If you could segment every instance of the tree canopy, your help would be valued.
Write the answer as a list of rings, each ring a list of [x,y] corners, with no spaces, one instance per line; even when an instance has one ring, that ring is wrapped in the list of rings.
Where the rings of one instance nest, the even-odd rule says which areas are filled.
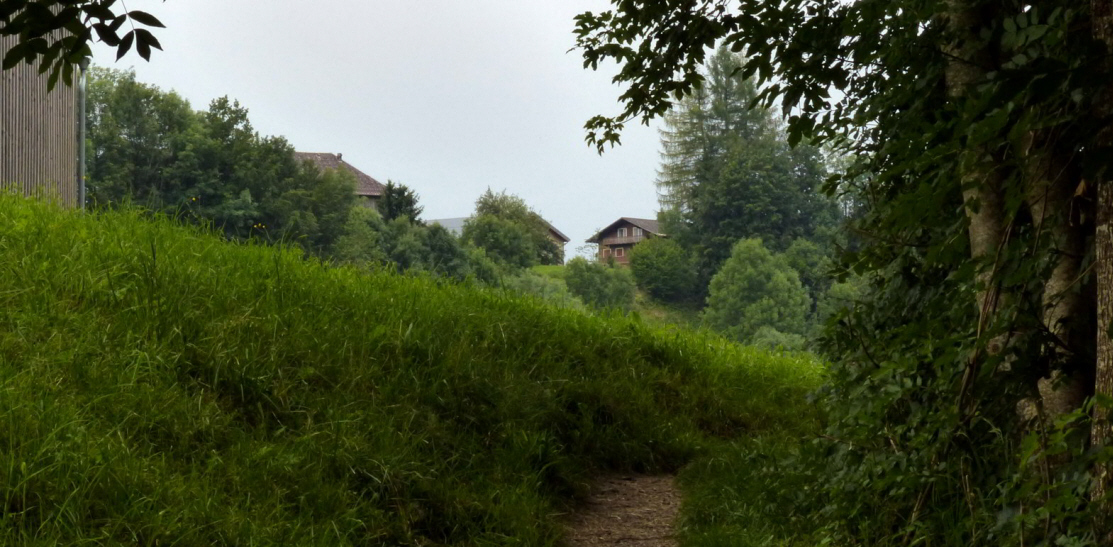
[[[563,263],[563,250],[549,235],[550,228],[548,223],[519,197],[505,192],[496,193],[488,189],[477,199],[474,216],[466,222],[463,232],[464,239],[479,247],[484,248],[495,257],[499,257],[503,262],[521,267],[538,264],[550,265]]]
[[[835,202],[819,191],[826,174],[823,156],[815,146],[801,145],[793,149],[787,144],[782,124],[768,108],[750,108],[758,94],[754,80],[742,77],[735,68],[746,59],[720,47],[701,71],[705,84],[672,105],[665,115],[661,139],[661,162],[657,182],[664,231],[694,255],[701,284],[705,287],[738,240],[759,237],[772,251],[783,252],[795,239],[827,237],[840,220]]]
[[[388,180],[384,188],[382,196],[377,206],[387,221],[400,217],[406,217],[412,222],[420,222],[420,216],[424,208],[418,205],[419,197],[414,190],[403,184]]]
[[[1108,335],[1113,310],[1113,190],[1113,4],[1107,0],[1029,2],[1006,0],[897,1],[771,0],[621,0],[603,13],[584,13],[577,18],[577,39],[587,68],[616,60],[623,110],[587,121],[587,140],[601,151],[618,142],[624,124],[664,115],[675,101],[705,93],[710,80],[699,70],[716,44],[743,54],[737,74],[757,79],[756,105],[781,109],[789,142],[829,146],[854,159],[850,169],[825,184],[828,193],[854,192],[856,248],[842,259],[842,270],[865,274],[868,286],[861,300],[827,332],[825,348],[835,367],[824,395],[830,413],[822,460],[823,533],[834,543],[1082,544],[1108,542],[1109,491],[1108,447],[1113,427],[1100,396],[1096,412],[1087,414],[1086,396],[1113,394],[1113,346]],[[1030,509],[1058,499],[1041,514]]]
[[[711,281],[708,305],[704,312],[704,321],[714,329],[743,343],[750,342],[763,327],[784,334],[804,335],[806,329],[806,320],[811,304],[797,273],[782,256],[775,256],[757,239],[747,239],[734,244],[730,257]]]

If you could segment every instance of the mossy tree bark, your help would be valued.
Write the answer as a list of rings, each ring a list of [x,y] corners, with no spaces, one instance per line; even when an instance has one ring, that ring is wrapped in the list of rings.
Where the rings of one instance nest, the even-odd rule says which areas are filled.
[[[1110,328],[1113,323],[1113,180],[1109,171],[1102,171],[1092,182],[1096,186],[1097,202],[1095,245],[1095,266],[1097,282],[1097,354],[1095,391],[1098,396],[1107,400],[1113,396],[1113,342],[1110,338]],[[1108,76],[1113,63],[1113,0],[1093,0],[1091,4],[1094,38],[1104,49],[1100,64],[1101,70]],[[1109,120],[1113,112],[1113,85],[1107,84],[1095,103],[1095,115],[1104,122],[1096,138],[1096,148],[1107,152],[1113,149],[1113,121]],[[1104,521],[1100,527],[1107,540],[1111,538],[1110,514],[1113,508],[1106,498],[1113,482],[1113,470],[1107,464],[1095,469],[1095,482],[1092,493],[1094,499],[1103,504]],[[1093,446],[1108,445],[1113,437],[1113,423],[1110,419],[1110,408],[1100,403],[1095,408],[1091,439]]]

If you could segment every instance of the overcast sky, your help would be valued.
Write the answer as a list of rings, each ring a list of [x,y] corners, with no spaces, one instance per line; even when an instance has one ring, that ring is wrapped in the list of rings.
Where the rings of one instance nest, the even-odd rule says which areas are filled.
[[[586,70],[574,46],[573,17],[580,12],[605,10],[607,0],[181,0],[129,0],[126,7],[151,12],[169,28],[154,30],[163,47],[147,63],[132,53],[116,64],[113,49],[95,49],[95,64],[135,70],[140,81],[182,94],[197,109],[205,109],[212,99],[226,95],[248,108],[254,128],[263,135],[284,135],[298,151],[343,153],[344,160],[384,183],[390,178],[419,192],[426,219],[469,216],[477,198],[487,187],[516,194],[572,239],[566,248],[569,255],[598,229],[622,216],[655,218],[657,207],[654,179],[659,160],[657,126],[629,125],[620,146],[600,156],[584,143],[583,123],[594,114],[617,114],[620,89],[610,83],[615,67]]]

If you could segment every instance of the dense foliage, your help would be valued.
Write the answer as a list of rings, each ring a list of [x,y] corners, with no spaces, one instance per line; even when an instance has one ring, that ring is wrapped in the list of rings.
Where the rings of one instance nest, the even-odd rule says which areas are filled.
[[[633,305],[636,286],[632,274],[625,268],[587,260],[582,257],[575,257],[567,263],[564,280],[570,292],[585,303],[598,309],[610,308],[628,310]]]
[[[465,223],[462,235],[463,240],[472,245],[483,250],[501,265],[513,269],[520,269],[539,264],[537,254],[537,248],[534,244],[529,232],[516,222],[493,215],[486,214],[469,218]]]
[[[419,197],[415,191],[405,185],[388,180],[384,187],[383,194],[376,205],[386,221],[391,221],[399,217],[405,217],[412,222],[419,222],[424,208],[418,204]]]
[[[771,251],[785,251],[796,238],[829,239],[839,220],[834,202],[818,190],[826,174],[823,160],[815,146],[789,147],[780,123],[768,109],[749,109],[757,94],[755,83],[734,70],[743,59],[725,48],[719,48],[702,72],[706,84],[674,105],[664,116],[665,128],[662,132],[662,160],[657,183],[662,210],[663,231],[693,254],[704,287],[740,239],[760,238]]]
[[[777,333],[803,336],[807,329],[806,319],[812,304],[796,272],[781,255],[775,255],[765,248],[760,239],[745,239],[734,245],[730,257],[712,280],[703,320],[712,328],[736,340],[743,342],[750,341],[764,328],[763,338],[775,338]]]
[[[402,272],[425,272],[456,280],[472,279],[488,285],[499,285],[502,271],[482,250],[470,248],[440,226],[423,226],[417,192],[405,185],[389,181],[375,207],[358,205],[354,193],[356,180],[350,171],[328,169],[321,173],[315,165],[296,161],[293,147],[281,137],[262,137],[252,129],[246,108],[226,98],[214,100],[206,112],[196,112],[177,95],[136,81],[134,73],[93,67],[89,80],[88,141],[88,182],[91,204],[103,208],[131,204],[166,213],[188,222],[215,225],[230,239],[295,243],[318,257],[371,268],[387,267]],[[514,224],[502,238],[521,242],[522,254],[536,255],[528,228]],[[533,263],[525,259],[516,268]]]
[[[641,242],[634,246],[630,253],[629,265],[639,288],[643,290],[653,297],[665,301],[676,301],[688,299],[697,294],[695,268],[690,255],[674,239],[662,238],[652,238]]]
[[[134,73],[93,67],[89,75],[87,120],[88,178],[89,197],[94,205],[104,207],[128,202],[199,222],[211,222],[229,237],[240,239],[295,240],[312,251],[325,252],[340,235],[354,202],[355,179],[347,172],[319,173],[315,167],[296,162],[293,147],[281,137],[262,137],[252,129],[247,109],[225,97],[213,101],[206,112],[195,112],[180,96],[137,81]]]
[[[830,420],[827,433],[803,451],[822,472],[811,473],[817,543],[891,545],[954,545],[1109,544],[1107,507],[1109,419],[1100,407],[1092,425],[1086,395],[1113,389],[1113,352],[1108,331],[1113,310],[1113,244],[1110,240],[1113,187],[1107,182],[1113,160],[1113,4],[1107,1],[903,0],[890,2],[819,0],[699,2],[615,1],[613,10],[578,17],[578,41],[589,67],[611,58],[621,63],[615,80],[626,87],[622,114],[589,120],[589,139],[602,149],[629,120],[662,115],[676,96],[696,96],[709,80],[698,71],[715,43],[743,52],[738,75],[759,78],[758,105],[783,108],[790,141],[836,146],[855,159],[853,170],[827,184],[830,193],[855,192],[857,249],[843,258],[843,268],[864,275],[869,288],[854,310],[833,322],[824,346],[837,365],[822,396]]]
[[[518,196],[504,192],[495,193],[489,189],[476,200],[475,214],[465,223],[463,234],[464,240],[486,250],[494,257],[514,266],[550,265],[563,263],[563,249],[550,236],[550,225]]]
[[[846,236],[835,237],[845,217],[838,201],[819,192],[829,163],[815,145],[789,146],[783,124],[769,108],[752,108],[759,94],[755,81],[740,74],[736,68],[745,58],[721,46],[699,71],[704,83],[670,107],[664,117],[665,128],[661,133],[661,165],[657,181],[661,211],[658,216],[669,242],[649,241],[635,246],[631,265],[642,289],[661,301],[707,300],[704,325],[747,343],[798,348],[814,342],[818,317],[814,305],[827,290],[834,249]],[[741,302],[781,301],[784,287],[776,283],[754,284],[726,283],[722,274],[717,288],[712,286],[739,241],[757,239],[778,257],[778,264],[788,264],[803,281],[809,304],[803,319],[793,319],[791,328],[778,315],[747,306],[748,312],[738,307]]]

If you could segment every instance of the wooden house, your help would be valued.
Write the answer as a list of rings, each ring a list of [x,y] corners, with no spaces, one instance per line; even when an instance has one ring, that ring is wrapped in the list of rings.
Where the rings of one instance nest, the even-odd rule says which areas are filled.
[[[360,204],[367,207],[377,207],[378,200],[382,198],[385,187],[380,182],[356,168],[342,159],[342,154],[322,153],[295,152],[295,158],[299,161],[308,161],[314,164],[322,172],[330,169],[337,170],[344,170],[354,175],[357,182],[355,193]]]
[[[598,260],[602,262],[608,262],[613,260],[616,264],[628,265],[630,250],[640,242],[653,237],[666,237],[660,231],[659,224],[657,220],[622,217],[597,233],[586,242],[598,244]]]
[[[83,203],[82,137],[80,132],[83,120],[81,98],[82,78],[75,78],[75,85],[71,87],[60,81],[53,90],[48,91],[48,74],[40,74],[38,65],[21,64],[0,73],[0,187],[28,195],[42,196],[72,207]],[[0,59],[19,42],[19,36],[0,36]]]

